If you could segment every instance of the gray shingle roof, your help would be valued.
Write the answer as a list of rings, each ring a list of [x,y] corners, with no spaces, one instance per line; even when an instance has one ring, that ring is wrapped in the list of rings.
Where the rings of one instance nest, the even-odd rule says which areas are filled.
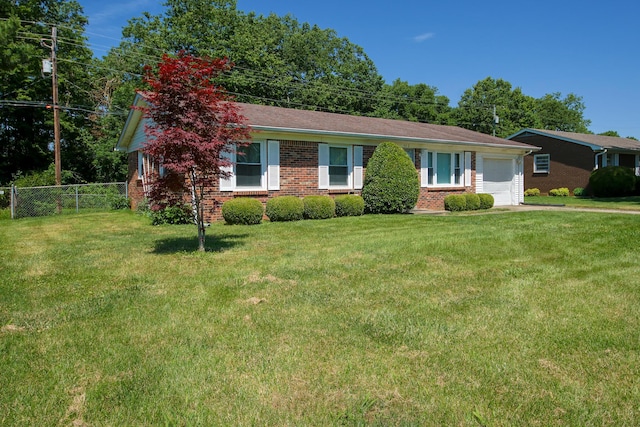
[[[425,142],[448,142],[472,144],[483,144],[528,150],[538,148],[527,144],[491,136],[458,127],[360,116],[259,105],[239,103],[243,115],[247,118],[250,125],[257,129],[278,129],[291,131],[298,130],[308,130],[321,133],[355,135],[379,139],[386,137],[403,138]]]
[[[640,151],[640,141],[624,138],[598,135],[546,130],[540,129],[525,129],[508,138],[515,137],[523,133],[529,132],[541,135],[553,136],[572,142],[577,142],[599,147],[603,149],[614,149],[623,150]]]

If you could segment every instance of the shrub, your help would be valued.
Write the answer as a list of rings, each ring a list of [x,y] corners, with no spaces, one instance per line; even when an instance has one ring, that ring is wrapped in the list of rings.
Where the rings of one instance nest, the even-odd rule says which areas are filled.
[[[364,200],[361,196],[357,195],[340,195],[335,197],[334,201],[335,203],[335,210],[336,216],[340,217],[349,216],[359,216],[363,215],[365,205]]]
[[[478,195],[470,193],[465,193],[467,194],[464,194],[466,201],[466,209],[469,210],[478,210],[480,207],[480,199]]]
[[[324,219],[333,218],[335,215],[335,201],[329,196],[322,196],[316,195],[314,196],[307,196],[303,198],[303,202],[304,210],[303,215],[305,219]]]
[[[145,216],[150,217],[151,215],[151,210],[149,202],[150,201],[146,198],[145,198],[139,202],[138,203],[136,209],[136,213]]]
[[[152,225],[156,225],[169,224],[173,225],[188,224],[193,224],[194,221],[191,207],[182,203],[181,205],[168,206],[163,208],[155,206],[151,208],[151,215]]]
[[[404,150],[396,144],[389,142],[382,142],[376,149],[372,156],[368,161],[362,194],[365,205],[365,210],[370,213],[402,213],[411,209],[416,205],[420,190],[419,178],[414,164]]]
[[[130,209],[131,204],[130,199],[125,196],[119,195],[108,195],[107,198],[109,205],[112,210]]]
[[[449,195],[444,198],[444,205],[446,210],[454,212],[459,211],[463,211],[467,209],[467,203],[465,195],[459,194],[452,194],[454,195]]]
[[[593,195],[597,197],[613,197],[624,196],[632,193],[635,188],[636,178],[633,170],[629,168],[621,166],[609,166],[597,169],[592,172],[589,179],[589,186]]]
[[[13,184],[17,187],[28,187],[51,186],[56,185],[55,172],[55,166],[53,162],[49,166],[47,170],[30,172],[25,175],[20,175],[15,179]],[[65,170],[61,170],[61,184],[65,185],[73,183],[75,180],[72,172]]]
[[[2,192],[0,195],[0,209],[5,209],[10,207],[11,201],[11,191],[13,191],[9,188],[5,188],[7,189],[2,190]]]
[[[280,196],[268,200],[266,206],[266,214],[271,222],[282,221],[294,221],[303,219],[304,211],[304,204],[301,198],[293,196]]]
[[[574,187],[573,194],[574,196],[579,197],[586,196],[587,194],[586,190],[584,188],[580,187],[576,187],[575,189]]]
[[[257,199],[246,197],[241,197],[224,202],[221,209],[222,215],[226,223],[231,224],[236,224],[249,225],[260,224],[264,213],[264,209],[262,203]]]
[[[524,195],[525,197],[532,196],[540,196],[540,190],[537,188],[533,188],[525,190]]]
[[[566,197],[570,195],[569,189],[565,187],[562,188],[552,189],[549,191],[549,195],[555,197]]]
[[[485,193],[479,193],[478,196],[480,201],[480,205],[479,209],[489,209],[493,207],[494,205],[494,198],[491,194]]]

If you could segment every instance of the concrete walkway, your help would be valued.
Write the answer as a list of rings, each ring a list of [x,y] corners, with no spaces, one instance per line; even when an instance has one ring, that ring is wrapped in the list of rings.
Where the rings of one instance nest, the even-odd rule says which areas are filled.
[[[603,208],[589,208],[566,206],[543,205],[523,204],[523,205],[503,207],[497,207],[493,209],[505,208],[512,211],[521,211],[544,210],[569,211],[593,212],[600,213],[608,213],[631,214],[637,215],[640,214],[640,210],[609,209]]]
[[[509,206],[498,206],[486,211],[469,211],[466,213],[482,213],[493,214],[513,212],[538,211],[563,211],[568,212],[572,211],[585,212],[606,213],[623,214],[640,215],[640,210],[605,209],[597,208],[587,208],[552,205],[544,205],[522,204],[523,205]],[[428,210],[417,210],[417,209],[410,212],[414,214],[421,214],[444,215],[451,213],[444,210],[440,211]]]

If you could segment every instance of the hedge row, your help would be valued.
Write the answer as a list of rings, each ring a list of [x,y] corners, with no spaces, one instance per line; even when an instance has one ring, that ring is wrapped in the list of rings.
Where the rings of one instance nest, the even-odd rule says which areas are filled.
[[[307,196],[302,199],[295,196],[281,196],[269,199],[264,210],[261,201],[251,198],[237,198],[225,202],[222,207],[222,215],[227,224],[242,224],[246,225],[259,224],[264,214],[273,222],[288,221],[295,221],[305,219],[326,219],[335,217],[364,215],[364,201],[362,197],[357,195],[341,195],[334,198],[327,196]]]
[[[494,203],[493,195],[484,193],[476,194],[471,194],[467,193],[465,194],[459,194],[449,195],[444,198],[444,205],[446,210],[454,212],[459,211],[489,209],[493,207]]]

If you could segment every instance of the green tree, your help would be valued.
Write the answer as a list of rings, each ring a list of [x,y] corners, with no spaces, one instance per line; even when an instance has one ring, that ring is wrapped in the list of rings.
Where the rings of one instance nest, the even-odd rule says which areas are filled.
[[[535,111],[537,118],[537,127],[542,129],[581,133],[589,133],[588,127],[591,122],[583,117],[585,106],[581,97],[571,93],[564,97],[559,93],[547,94],[535,101]]]
[[[123,32],[124,41],[105,58],[105,63],[116,63],[116,57],[127,72],[138,74],[143,63],[155,63],[162,53],[174,53],[183,50],[195,55],[216,58],[228,58],[234,65],[233,69],[216,78],[230,93],[236,94],[238,101],[302,108],[316,108],[333,111],[368,115],[376,109],[376,94],[383,87],[384,81],[362,48],[339,36],[333,30],[299,22],[292,16],[246,14],[236,9],[236,0],[167,0],[164,14],[153,16],[146,13],[129,21]]]
[[[603,136],[620,137],[619,133],[616,131],[611,130],[601,133],[597,134]]]
[[[505,137],[514,133],[523,128],[530,127],[536,127],[537,122],[534,110],[535,99],[522,93],[520,88],[513,89],[511,84],[504,80],[487,77],[465,91],[452,115],[456,124],[464,128],[473,130],[487,134],[491,134],[495,131],[496,136]],[[494,106],[498,119],[497,124],[494,118]]]
[[[450,124],[450,119],[451,109],[448,98],[438,94],[438,88],[421,83],[412,86],[408,82],[397,79],[390,85],[385,84],[378,94],[378,101],[376,110],[372,115],[379,117],[398,119],[428,123],[443,124]]]
[[[91,52],[86,46],[83,34],[87,20],[76,0],[42,0],[37,2],[25,0],[0,3],[0,44],[2,51],[0,63],[0,97],[3,101],[0,111],[0,183],[11,181],[14,176],[32,171],[45,171],[54,159],[50,146],[53,141],[53,110],[45,108],[52,103],[51,76],[43,76],[41,68],[42,59],[49,56],[50,50],[40,46],[41,39],[51,39],[51,27],[56,25],[58,40],[58,75],[61,130],[62,160],[63,168],[73,172],[76,179],[83,180],[91,176],[92,170],[91,151],[86,149],[85,141],[81,136],[81,129],[88,124],[88,113],[93,110],[89,95],[90,73],[87,66],[91,60]]]

